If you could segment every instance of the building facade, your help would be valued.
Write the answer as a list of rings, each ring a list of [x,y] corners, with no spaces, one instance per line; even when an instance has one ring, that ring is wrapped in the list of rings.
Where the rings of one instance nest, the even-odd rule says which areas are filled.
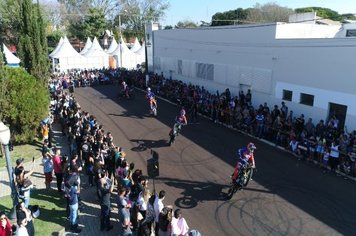
[[[348,131],[356,130],[356,61],[354,57],[356,53],[356,39],[351,32],[356,28],[356,24],[340,25],[323,25],[296,23],[272,23],[274,24],[214,27],[191,29],[158,30],[153,32],[153,69],[155,73],[163,73],[166,78],[171,78],[202,86],[211,91],[223,91],[228,87],[235,96],[242,90],[246,92],[249,88],[252,92],[252,102],[255,107],[266,102],[270,108],[284,101],[296,117],[303,113],[306,119],[312,118],[315,123],[321,119],[326,120],[335,115],[340,122],[341,128],[345,125]]]

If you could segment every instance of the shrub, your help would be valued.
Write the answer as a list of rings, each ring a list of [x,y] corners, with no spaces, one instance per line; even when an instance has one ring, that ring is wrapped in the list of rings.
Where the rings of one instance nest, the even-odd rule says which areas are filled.
[[[10,127],[12,139],[15,143],[26,143],[32,141],[36,135],[37,129],[41,120],[48,115],[49,95],[46,83],[36,78],[28,73],[22,68],[13,68],[5,66],[0,79],[0,86],[1,90],[0,97],[0,102],[1,120]]]

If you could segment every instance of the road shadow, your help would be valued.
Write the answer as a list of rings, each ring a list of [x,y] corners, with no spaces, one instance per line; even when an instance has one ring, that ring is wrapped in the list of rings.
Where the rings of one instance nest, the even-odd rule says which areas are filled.
[[[133,151],[140,152],[145,151],[148,149],[164,147],[170,146],[168,145],[168,141],[164,139],[156,140],[137,139],[136,139],[132,139],[129,141],[137,143],[137,146],[130,149]]]

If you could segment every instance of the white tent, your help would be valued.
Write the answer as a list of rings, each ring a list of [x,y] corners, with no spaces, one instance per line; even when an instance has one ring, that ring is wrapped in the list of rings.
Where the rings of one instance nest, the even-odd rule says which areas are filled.
[[[89,50],[82,55],[87,58],[87,63],[86,65],[88,69],[97,69],[108,68],[109,66],[109,55],[106,53],[104,51],[101,47],[96,37],[95,37],[92,43],[92,46],[88,49]]]
[[[90,47],[92,46],[92,42],[90,38],[88,37],[84,47],[81,51],[80,54],[82,55],[87,52]]]
[[[61,37],[59,42],[56,47],[49,55],[50,57],[56,53],[57,53],[61,46],[63,42],[63,37]]]
[[[20,59],[13,54],[5,45],[4,43],[3,46],[3,52],[5,56],[6,60],[8,66],[15,67],[19,67]]]
[[[143,43],[141,47],[135,52],[136,58],[136,65],[139,64],[141,65],[144,61],[145,63],[146,57],[145,43]]]
[[[115,51],[118,46],[118,44],[115,39],[114,37],[109,47],[106,52],[106,53],[110,54],[114,51]]]
[[[131,48],[130,50],[133,52],[135,52],[141,48],[141,46],[136,36],[134,43],[134,44]]]
[[[130,50],[127,46],[123,39],[121,41],[122,43],[120,44],[121,62],[121,67],[128,69],[131,69],[136,68],[136,57],[135,53]],[[120,65],[120,63],[117,64]]]
[[[115,59],[116,63],[115,62],[117,68],[122,67],[122,58],[121,47],[121,43],[120,43],[113,52],[110,53],[111,56]]]
[[[78,69],[85,68],[86,66],[86,58],[85,58],[78,53],[72,46],[69,41],[67,37],[65,37],[60,47],[57,52],[50,56],[52,59],[53,70],[65,71],[71,69]]]

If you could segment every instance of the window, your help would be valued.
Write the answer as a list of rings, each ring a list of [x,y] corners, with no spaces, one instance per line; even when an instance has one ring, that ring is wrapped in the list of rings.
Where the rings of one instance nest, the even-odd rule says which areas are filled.
[[[213,64],[197,63],[196,64],[196,77],[199,78],[209,80],[214,80],[214,66]]]
[[[356,37],[356,29],[350,29],[346,31],[346,37]]]
[[[314,100],[314,95],[307,94],[301,93],[300,96],[300,104],[309,105],[309,106],[313,106]]]
[[[281,99],[288,101],[292,101],[292,98],[293,92],[289,90],[283,90],[283,98]]]

